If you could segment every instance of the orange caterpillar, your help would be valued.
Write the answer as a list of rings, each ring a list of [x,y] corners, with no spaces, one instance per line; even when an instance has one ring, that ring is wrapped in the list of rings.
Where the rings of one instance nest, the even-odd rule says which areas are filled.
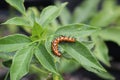
[[[55,55],[59,57],[61,56],[61,54],[58,50],[58,44],[61,42],[75,42],[76,41],[75,38],[68,37],[64,36],[61,36],[57,38],[54,40],[53,39],[51,46],[52,44],[51,48],[52,46],[52,50]]]

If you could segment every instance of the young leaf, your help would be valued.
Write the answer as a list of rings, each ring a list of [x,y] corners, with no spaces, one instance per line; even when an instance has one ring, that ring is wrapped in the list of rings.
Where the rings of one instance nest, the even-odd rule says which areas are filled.
[[[9,24],[18,25],[31,27],[33,26],[33,23],[28,19],[30,18],[24,17],[16,17],[12,18],[1,24]]]
[[[55,35],[63,35],[70,36],[81,37],[85,37],[89,35],[98,30],[98,28],[95,28],[89,25],[81,24],[70,24],[72,25],[67,25],[58,29],[55,33],[57,34]]]
[[[27,13],[26,11],[27,16],[31,21],[32,22],[34,23],[35,19],[35,14],[33,10],[37,8],[35,8],[31,7],[33,8],[28,8]]]
[[[54,6],[50,6],[44,9],[41,14],[40,17],[39,21],[38,22],[41,26],[45,26],[51,22],[55,19],[57,18],[55,17],[58,17],[62,10],[66,5],[68,3],[62,3],[64,4],[60,4],[62,5],[58,7]]]
[[[26,11],[27,18],[30,22],[33,28],[35,21],[36,23],[36,17],[37,19],[39,14],[40,14],[37,9],[38,8],[33,7],[29,7],[31,8],[28,8],[27,13]]]
[[[7,4],[8,3],[19,11],[23,14],[25,14],[25,8],[23,4],[24,2],[24,0],[6,0]]]
[[[31,16],[31,19],[34,19],[35,17],[39,17],[40,12],[39,11],[37,8],[38,7],[30,7],[28,8],[26,14],[27,12],[27,15]]]
[[[23,48],[16,52],[16,53],[13,59],[12,65],[10,69],[10,79],[13,80],[19,80],[25,75],[29,72],[29,66],[33,55],[33,51],[34,47],[33,45],[31,46],[23,47]]]
[[[35,22],[33,27],[32,30],[32,37],[31,35],[32,40],[35,40],[41,38],[43,30],[43,29],[40,25]]]
[[[102,29],[99,33],[100,37],[104,39],[104,40],[116,42],[119,46],[120,44],[120,27],[113,27],[103,30]]]
[[[74,58],[72,59],[74,59],[79,63],[85,68],[87,67],[97,69],[95,70],[101,71],[105,71],[106,73],[106,71],[99,63],[90,51],[89,49],[79,42],[74,42],[76,43],[70,43],[66,44],[68,43],[64,44],[61,44],[61,45],[63,48],[67,53],[68,54],[72,57]]]
[[[30,38],[24,35],[20,34],[13,34],[15,35],[11,35],[1,38],[0,39],[0,52],[10,52],[15,51],[21,48],[27,44],[31,42]]]
[[[35,55],[38,60],[44,68],[45,68],[49,71],[54,72],[52,73],[58,74],[57,70],[56,72],[55,64],[52,57],[47,51],[44,46],[44,45],[41,44],[38,48],[35,49]]]

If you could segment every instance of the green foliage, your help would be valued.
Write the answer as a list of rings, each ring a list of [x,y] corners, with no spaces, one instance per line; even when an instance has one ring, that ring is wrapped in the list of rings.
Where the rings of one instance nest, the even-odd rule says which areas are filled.
[[[115,2],[112,0],[108,1],[104,1],[103,9],[97,14],[94,16],[90,22],[90,24],[96,26],[101,27],[105,27],[109,25],[111,23],[118,17],[120,13],[119,9],[115,7],[115,4],[112,4]]]
[[[46,7],[40,14],[36,9],[37,8],[29,8],[26,12],[24,5],[23,6],[24,0],[6,0],[8,3],[22,13],[22,17],[15,17],[6,21],[2,24],[10,24],[19,25],[23,26],[25,30],[29,30],[27,31],[32,35],[30,36],[26,36],[22,34],[15,34],[0,38],[0,52],[0,58],[1,58],[5,60],[7,61],[5,63],[11,63],[6,60],[10,60],[12,59],[12,64],[9,65],[10,69],[10,79],[13,80],[19,80],[25,75],[29,72],[29,68],[33,65],[35,70],[36,67],[39,74],[45,71],[40,71],[40,69],[46,71],[46,73],[52,73],[53,79],[54,80],[63,80],[61,74],[67,71],[69,72],[73,71],[77,68],[79,67],[83,67],[87,70],[95,73],[101,77],[106,79],[113,80],[114,80],[114,77],[107,72],[98,61],[99,60],[108,66],[110,66],[108,53],[108,49],[104,41],[107,40],[113,41],[119,44],[120,45],[119,33],[120,28],[118,27],[114,27],[110,24],[115,21],[119,15],[118,14],[120,13],[119,8],[115,7],[114,1],[104,1],[103,9],[99,12],[98,10],[97,12],[97,7],[100,0],[90,0],[92,1],[87,0],[81,5],[77,7],[73,13],[70,13],[65,7],[67,3],[64,3],[58,6],[52,5],[54,6],[50,6]],[[51,43],[53,40],[61,35],[68,36],[72,37],[76,39],[76,42],[72,43],[60,43],[59,45],[59,49],[62,54],[62,57],[58,57],[53,54],[51,47]],[[60,19],[59,17],[61,23],[57,22],[56,17],[60,16]],[[14,52],[15,53],[11,58],[10,52]],[[36,66],[36,61],[38,61],[37,65]],[[1,54],[5,54],[4,56],[2,55]],[[72,66],[69,68],[67,67]],[[38,66],[39,63],[40,66]],[[110,27],[108,26],[111,25]],[[33,62],[34,64],[31,63]]]
[[[29,19],[25,19],[28,17],[15,17],[11,19],[10,19],[4,23],[2,24],[11,24],[15,25],[28,26],[30,27],[34,24],[31,24]]]
[[[66,20],[69,19],[68,21],[65,21],[65,22],[68,22],[66,24],[76,23],[75,22],[82,22],[82,23],[87,23],[88,25],[91,25],[94,26],[98,28],[98,27],[100,28],[100,27],[103,27],[101,28],[102,29],[96,32],[95,32],[95,34],[92,34],[91,38],[92,38],[94,44],[95,43],[95,51],[94,51],[95,56],[102,62],[103,62],[105,65],[110,66],[110,63],[109,63],[108,49],[107,46],[105,44],[104,41],[113,41],[113,42],[116,42],[119,45],[119,20],[120,18],[119,17],[120,17],[119,13],[120,14],[120,7],[116,5],[115,0],[109,0],[109,1],[106,0],[105,1],[104,0],[101,7],[101,9],[97,11],[98,3],[100,2],[100,0],[92,0],[92,1],[88,1],[88,0],[85,1],[82,3],[82,5],[78,6],[75,8],[74,12],[72,14],[69,15],[74,17],[71,18],[68,17]],[[64,16],[68,16],[68,14],[69,14],[67,9],[64,9],[67,13],[64,12],[64,13],[62,13],[60,16],[63,16],[64,17]],[[64,21],[62,18],[60,18],[61,21]],[[65,23],[64,22],[62,22],[63,25],[65,25]],[[93,3],[95,4],[93,5]],[[64,14],[64,16],[62,14]],[[114,30],[115,27],[115,30]],[[103,49],[104,46],[104,49]],[[86,5],[88,5],[86,6]],[[78,15],[80,15],[78,16]],[[118,21],[116,22],[116,21]],[[109,31],[109,30],[111,30]],[[113,31],[115,31],[113,32]],[[111,36],[111,35],[113,35]],[[86,34],[86,33],[85,33]],[[82,37],[82,36],[81,36]],[[101,41],[102,40],[102,41]]]
[[[64,44],[61,46],[64,48],[68,55],[69,53],[70,57],[71,55],[73,59],[74,59],[78,62],[84,67],[84,66],[87,67],[93,68],[97,70],[100,70],[105,71],[103,67],[101,67],[101,66],[93,55],[89,50],[89,49],[79,42],[74,42],[76,43]]]
[[[18,34],[13,34],[15,35],[11,35],[1,38],[0,41],[0,52],[10,52],[15,51],[21,48],[31,42],[30,38],[24,35]]]
[[[70,36],[81,37],[85,37],[90,35],[94,32],[98,30],[99,30],[99,29],[89,25],[81,24],[69,24],[71,25],[67,25],[62,27],[57,30],[56,29],[56,33],[55,31],[56,35],[63,35]]]
[[[7,4],[8,3],[19,11],[23,14],[25,14],[25,8],[23,4],[24,2],[24,0],[6,0]]]
[[[43,31],[42,27],[38,24],[36,23],[34,23],[34,25],[32,29],[32,34],[31,38],[32,40],[36,40],[40,38]]]
[[[39,21],[38,22],[40,25],[45,26],[55,19],[57,16],[58,18],[58,16],[61,12],[61,11],[65,6],[67,3],[62,4],[60,7],[53,6],[50,6],[44,9],[41,14],[40,17]]]
[[[119,37],[120,39],[119,34],[119,28],[120,24],[119,26],[120,14],[119,16],[120,12],[120,7],[114,2],[116,2],[115,0],[111,0],[107,1],[108,0],[103,1],[102,6],[100,10],[97,10],[98,6],[98,2],[99,4],[100,0],[93,0],[91,1],[87,0],[83,2],[82,5],[76,7],[74,11],[71,14],[66,7],[65,9],[64,9],[62,14],[60,16],[61,24],[63,25],[80,22],[85,23],[87,23],[87,25],[91,25],[96,27],[98,28],[102,27],[101,30],[100,30],[96,32],[91,35],[90,36],[91,40],[92,39],[94,46],[95,44],[93,52],[97,59],[99,60],[107,66],[111,67],[110,66],[110,58],[108,54],[108,52],[109,52],[107,47],[104,41],[112,41],[118,44],[119,46],[119,40],[120,42]],[[101,77],[108,79],[108,78],[110,79],[114,79],[110,74],[106,73],[103,75],[99,73],[98,74],[95,70],[95,73],[99,75]],[[81,34],[79,37],[80,42],[81,41],[84,41],[84,37],[83,39]],[[59,33],[65,34],[62,31]],[[67,31],[65,30],[63,31],[67,33]],[[86,33],[82,34],[84,35],[85,34],[86,36]],[[104,75],[108,75],[109,75],[109,77],[107,76]],[[68,32],[71,33],[71,31]],[[69,17],[72,16],[74,17]],[[70,34],[73,35],[75,34]],[[65,20],[64,18],[65,16]],[[72,32],[74,32],[73,30]],[[89,68],[88,70],[90,70]],[[103,73],[102,71],[101,73]]]
[[[107,41],[112,41],[118,44],[119,46],[120,44],[120,34],[119,36],[120,32],[120,27],[110,27],[110,28],[103,30],[99,32],[100,37]]]
[[[59,18],[60,18],[62,24],[65,25],[70,23],[71,22],[70,19],[71,21],[71,16],[72,16],[67,8],[64,8]]]
[[[79,6],[76,7],[73,14],[72,21],[72,22],[76,23],[83,22],[87,20],[93,15],[94,15],[95,11],[96,12],[98,4],[100,1],[101,0],[85,0],[87,1],[83,1],[85,2],[83,3]],[[93,4],[94,4],[94,5],[93,6]],[[86,5],[87,5],[87,6],[86,7]]]
[[[80,64],[77,63],[79,62],[74,61],[76,60],[66,58],[62,58],[61,63],[60,61],[59,71],[62,73],[68,73],[72,72],[76,69],[80,68]]]
[[[13,59],[12,64],[10,70],[10,79],[13,80],[20,80],[23,76],[29,72],[29,66],[33,56],[34,51],[33,53],[34,46],[32,45],[30,46],[28,46],[24,47],[17,51]]]
[[[45,46],[41,44],[38,48],[35,49],[35,55],[36,57],[43,66],[48,70],[56,74],[58,74],[58,72],[56,70],[54,61],[52,57],[47,51],[45,48]]]
[[[94,35],[94,39],[93,39],[96,45],[94,46],[96,46],[94,52],[97,58],[101,61],[108,66],[110,66],[110,61],[109,63],[110,60],[108,54],[108,49],[106,45],[103,40],[99,37],[95,37]]]
[[[103,27],[105,28],[101,28],[103,29],[97,33],[96,34],[96,35],[92,37],[96,44],[95,54],[98,59],[102,62],[108,66],[110,66],[110,62],[109,64],[110,59],[109,59],[107,46],[105,45],[104,41],[106,41],[104,38],[107,38],[108,42],[109,41],[112,41],[118,43],[119,45],[119,40],[118,38],[120,38],[116,35],[118,35],[117,31],[118,33],[119,29],[116,29],[115,33],[116,31],[116,33],[113,34],[115,35],[110,35],[114,33],[107,31],[113,27],[116,28],[118,27],[115,26],[111,24],[114,24],[114,21],[120,16],[119,13],[120,15],[120,10],[119,10],[120,8],[115,5],[115,1],[113,0],[109,0],[111,1],[104,1],[102,8],[102,9],[99,13],[94,16],[93,17],[90,22],[90,24],[98,27]],[[104,35],[106,35],[106,34],[107,33],[109,33],[108,34],[110,38],[108,40],[107,36],[104,37]],[[103,32],[106,31],[106,33],[105,33]],[[113,38],[116,37],[117,37],[117,38]]]

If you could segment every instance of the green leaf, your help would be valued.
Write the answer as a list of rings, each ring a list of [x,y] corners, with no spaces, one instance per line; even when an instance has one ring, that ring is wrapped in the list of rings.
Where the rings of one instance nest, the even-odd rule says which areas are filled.
[[[0,52],[10,52],[15,51],[21,48],[31,42],[31,39],[30,41],[29,37],[26,36],[21,34],[13,34],[15,35],[11,35],[1,38],[0,39]]]
[[[0,53],[0,59],[4,61],[12,59],[15,53],[16,52],[10,52],[8,53]]]
[[[71,36],[80,37],[84,37],[88,36],[94,32],[98,30],[98,28],[95,28],[89,25],[81,24],[70,24],[72,25],[67,25],[58,29],[55,33],[56,35],[60,35]]]
[[[104,39],[104,40],[116,42],[119,46],[120,44],[120,27],[111,27],[100,31],[99,33],[100,37]]]
[[[101,1],[99,0],[85,0],[82,4],[81,6],[81,3],[79,7],[78,5],[75,9],[74,14],[73,12],[73,17],[72,22],[77,23],[83,22],[87,20],[94,14],[97,9],[98,3]],[[93,4],[94,4],[94,5],[93,6]],[[86,7],[86,5],[87,5],[87,6]]]
[[[39,11],[37,8],[38,7],[29,7],[27,10],[27,14],[30,15],[31,15],[31,20],[33,18],[34,20],[35,17],[39,17],[40,12]]]
[[[95,48],[94,53],[97,58],[103,63],[108,66],[110,66],[110,62],[109,61],[110,59],[108,53],[108,49],[106,45],[102,39],[98,37],[93,37],[95,38],[94,41],[96,45],[95,44]]]
[[[48,52],[53,58],[55,62],[59,62],[60,58],[55,55],[54,54],[51,48],[51,42],[53,41],[54,37],[52,34],[51,36],[49,36],[45,42],[45,47]]]
[[[100,72],[95,74],[97,74],[97,75],[105,79],[110,80],[115,80],[115,77],[109,73],[107,72]]]
[[[8,3],[19,11],[23,14],[25,14],[25,8],[23,2],[24,4],[24,0],[6,0],[7,4]]]
[[[51,22],[55,19],[57,18],[55,17],[58,17],[62,10],[65,6],[67,3],[64,3],[62,4],[58,7],[54,6],[50,6],[44,9],[41,14],[40,17],[39,21],[38,22],[41,26],[45,26]]]
[[[83,44],[90,50],[94,48],[95,43],[92,41],[82,41],[82,45]]]
[[[106,80],[115,80],[115,79],[110,73],[103,71],[97,70],[93,68],[87,67],[85,66],[88,71],[91,71],[98,75],[100,77],[105,79]]]
[[[64,25],[69,24],[71,20],[71,16],[72,16],[67,8],[68,7],[65,7],[60,15],[59,19],[60,17],[60,22]]]
[[[114,11],[110,10],[108,11],[103,11],[99,13],[94,17],[93,18],[90,23],[90,25],[101,27],[109,26],[107,25],[109,24],[113,21],[114,15]]]
[[[35,49],[35,55],[36,57],[43,67],[47,69],[47,70],[52,72],[53,73],[58,74],[58,72],[56,70],[55,66],[55,62],[53,61],[53,57],[48,53],[44,46],[44,45],[41,44],[38,48]]]
[[[56,30],[57,29],[60,27],[60,24],[58,20],[56,19],[52,21],[50,25],[50,27],[48,27],[50,31],[54,33]]]
[[[116,1],[114,0],[105,1],[107,0],[103,1],[102,8],[103,10],[107,10],[115,7],[116,5]]]
[[[19,80],[25,75],[29,72],[29,66],[32,59],[34,46],[33,45],[31,46],[23,47],[23,48],[17,51],[13,59],[12,65],[10,69],[10,79],[13,80]]]
[[[67,53],[68,54],[79,63],[85,68],[87,67],[90,68],[95,69],[99,71],[105,71],[106,73],[106,71],[99,63],[94,56],[90,51],[89,49],[79,42],[76,41],[75,43],[71,43],[61,44],[61,45],[63,48]],[[93,72],[92,69],[91,71]]]
[[[32,7],[31,7],[29,8],[28,9],[26,13],[27,17],[29,20],[32,26],[33,27],[36,21],[36,18],[40,17],[38,15],[40,14],[37,9],[38,8]]]
[[[1,24],[9,24],[18,25],[31,27],[33,26],[33,24],[30,20],[29,18],[25,17],[16,17],[12,18]]]
[[[27,13],[26,11],[27,16],[31,21],[34,25],[35,18],[35,14],[33,10],[37,8],[28,8]]]
[[[80,64],[77,63],[79,62],[74,61],[76,60],[62,58],[60,63],[59,68],[60,73],[70,73],[78,69],[79,67],[80,69]]]
[[[43,30],[43,29],[40,25],[35,22],[33,27],[32,30],[32,37],[31,35],[32,40],[39,40],[37,39],[41,38]]]

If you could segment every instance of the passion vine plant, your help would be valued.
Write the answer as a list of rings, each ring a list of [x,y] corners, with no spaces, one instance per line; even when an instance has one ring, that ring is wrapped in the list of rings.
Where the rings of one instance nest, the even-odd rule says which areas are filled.
[[[42,10],[40,14],[40,16],[36,16],[33,10],[31,8],[30,12],[27,12],[23,4],[25,0],[6,0],[7,4],[8,3],[19,11],[23,16],[15,17],[4,22],[3,25],[6,24],[10,24],[22,26],[31,29],[31,36],[27,36],[23,34],[16,34],[10,35],[0,38],[0,54],[14,53],[12,58],[11,57],[7,59],[12,59],[12,63],[10,66],[10,80],[19,80],[28,73],[31,68],[32,68],[34,72],[34,69],[36,69],[44,74],[48,74],[52,72],[53,80],[63,80],[62,76],[61,75],[59,67],[61,66],[61,62],[65,59],[68,59],[69,61],[73,61],[80,65],[87,70],[97,74],[98,75],[107,79],[114,79],[101,65],[96,58],[91,50],[94,47],[90,45],[92,44],[85,43],[86,39],[89,43],[89,39],[88,36],[89,36],[96,33],[95,32],[100,30],[101,29],[88,25],[79,23],[71,24],[67,24],[63,26],[54,26],[56,27],[51,26],[51,25],[60,14],[67,3],[64,3],[58,6],[53,5],[49,6]],[[52,51],[52,42],[57,40],[56,44],[57,42],[57,46],[54,51],[53,49]],[[59,57],[55,55],[54,54],[55,51],[60,52],[61,56]],[[71,43],[69,42],[71,39],[75,39],[75,41]],[[62,43],[58,44],[60,40],[65,43]],[[66,43],[65,40],[69,40]],[[61,36],[66,36],[64,37],[59,37]],[[55,42],[54,45],[56,45]],[[108,76],[103,76],[106,75]]]

